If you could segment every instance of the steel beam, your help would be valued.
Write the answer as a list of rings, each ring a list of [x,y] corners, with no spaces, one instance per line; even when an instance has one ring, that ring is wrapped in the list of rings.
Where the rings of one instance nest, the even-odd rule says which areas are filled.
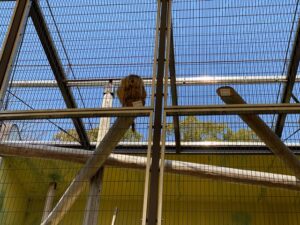
[[[250,114],[242,114],[244,115],[239,114],[239,116],[255,133],[269,148],[276,156],[284,162],[286,166],[292,170],[297,178],[300,179],[300,161],[298,158],[283,142],[258,115]],[[231,87],[226,86],[218,88],[217,92],[221,99],[227,104],[247,104],[241,96]]]
[[[16,5],[9,27],[4,43],[0,58],[0,108],[2,108],[3,104],[4,97],[9,83],[11,71],[12,71],[13,65],[25,30],[25,26],[28,18],[29,12],[31,5],[31,0],[18,0]]]
[[[67,86],[65,82],[66,78],[65,72],[60,59],[56,48],[53,42],[51,35],[40,7],[38,1],[34,0],[30,11],[30,15],[43,47],[50,65],[51,67],[59,88],[61,92],[67,108],[77,108],[77,105],[75,101],[72,93]],[[89,140],[83,124],[82,120],[78,118],[72,118],[76,131],[78,134],[80,141],[84,148],[90,148]]]
[[[226,105],[217,105],[195,106],[179,106],[165,107],[165,111],[168,116],[172,116],[176,115],[180,116],[193,115],[226,115],[251,114],[272,114],[281,113],[292,114],[296,114],[300,113],[300,104],[246,104],[248,105],[242,104],[230,104]]]
[[[292,96],[292,94],[296,78],[299,65],[300,57],[300,18],[299,18],[297,30],[295,37],[295,38],[291,55],[291,59],[289,65],[288,64],[287,78],[286,76],[287,81],[285,85],[284,85],[281,103],[289,103]],[[281,138],[282,134],[286,118],[286,114],[279,114],[276,122],[275,129],[275,133]]]
[[[227,84],[265,84],[286,83],[287,79],[282,76],[273,75],[267,76],[245,77],[241,76],[221,77],[212,75],[210,76],[202,76],[198,75],[193,77],[189,76],[181,77],[176,77],[176,86],[201,85]],[[22,80],[24,81],[14,81],[9,84],[14,88],[49,87],[58,87],[56,80],[36,80],[28,81]],[[113,80],[108,78],[104,79],[99,79],[75,80],[66,80],[65,82],[68,87],[102,87],[106,85],[108,81]],[[147,87],[152,85],[152,78],[143,78],[144,83]],[[113,79],[115,85],[120,85],[120,79]],[[300,82],[300,78],[296,78],[296,82]],[[172,83],[169,79],[169,85]]]
[[[150,107],[125,107],[121,108],[93,108],[71,109],[40,110],[9,111],[0,112],[0,120],[23,120],[46,119],[73,118],[81,118],[104,117],[136,116],[148,116],[153,109]],[[165,107],[165,110],[168,116],[178,115],[176,116],[193,115],[228,115],[247,114],[251,113],[256,114],[270,114],[279,113],[296,114],[300,113],[300,104],[246,104],[248,105],[240,104],[230,104],[226,105],[218,105],[196,106],[183,106]]]
[[[172,106],[177,106],[178,104],[178,99],[176,83],[176,77],[175,58],[174,47],[173,28],[171,24],[170,43],[170,54],[169,61],[170,81],[171,92],[172,102]],[[180,142],[180,136],[179,117],[175,115],[174,117],[173,115],[173,122],[175,138],[176,148],[176,153],[180,153],[180,147],[181,149]]]
[[[160,19],[159,42],[157,64],[156,89],[155,96],[154,128],[153,134],[152,157],[151,171],[150,182],[150,187],[148,207],[148,213],[147,215],[148,225],[156,225],[157,221],[158,205],[158,198],[159,176],[159,166],[161,150],[161,144],[160,146],[161,138],[161,132],[162,114],[163,106],[162,108],[163,98],[163,84],[165,61],[166,44],[167,24],[168,4],[168,0],[162,0],[157,2],[161,4]]]
[[[232,155],[239,154],[248,155],[267,155],[274,154],[268,149],[263,142],[209,142],[206,141],[202,142],[182,142],[182,154],[189,155]],[[47,146],[50,148],[62,147],[63,148],[81,149],[81,146],[76,142],[64,142],[60,143],[53,141],[33,141],[29,143],[28,141],[1,141],[0,145],[5,145],[10,147],[17,146],[29,146],[27,145],[35,146],[40,145]],[[147,151],[147,143],[142,143],[138,142],[127,144],[120,142],[116,147],[113,152],[117,154],[141,155],[145,155]],[[296,155],[300,154],[300,142],[294,143],[289,142],[285,143]],[[174,142],[166,142],[165,150],[166,154],[174,154],[176,151]],[[2,156],[9,155],[11,152],[10,148],[6,148],[6,151],[2,151]],[[29,158],[33,152],[25,152]],[[85,151],[86,154],[92,153],[92,151]],[[95,143],[92,143],[93,147],[95,147]],[[44,153],[46,158],[47,154],[48,153]],[[80,155],[78,159],[80,162]],[[66,159],[67,161],[67,154]]]
[[[24,120],[45,119],[49,119],[70,118],[82,118],[105,117],[117,117],[140,116],[149,116],[150,112],[151,112],[152,108],[148,107],[123,107],[121,108],[92,108],[70,109],[36,110],[12,111],[8,111],[0,112],[0,120]]]

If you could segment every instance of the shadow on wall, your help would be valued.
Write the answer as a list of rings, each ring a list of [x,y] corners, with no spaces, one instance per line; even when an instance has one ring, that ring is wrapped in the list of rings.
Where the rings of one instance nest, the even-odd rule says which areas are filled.
[[[232,217],[233,225],[251,225],[251,215],[246,212],[236,212],[232,214]]]

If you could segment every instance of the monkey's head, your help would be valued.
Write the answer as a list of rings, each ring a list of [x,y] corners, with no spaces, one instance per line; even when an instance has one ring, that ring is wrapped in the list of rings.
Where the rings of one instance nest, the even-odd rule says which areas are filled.
[[[133,106],[133,102],[140,101],[142,101],[142,104],[145,105],[146,93],[144,85],[142,78],[137,75],[132,74],[122,79],[119,87],[117,91],[117,95],[123,107],[129,106]]]

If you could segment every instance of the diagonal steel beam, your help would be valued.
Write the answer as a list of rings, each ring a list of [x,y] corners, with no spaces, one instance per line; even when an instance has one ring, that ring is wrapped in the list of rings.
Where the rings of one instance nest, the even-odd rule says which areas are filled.
[[[288,67],[287,76],[287,81],[284,86],[281,102],[282,103],[290,103],[290,100],[292,96],[293,89],[295,82],[297,74],[300,58],[300,20],[299,18],[297,30],[295,37],[295,40],[293,46],[290,63],[289,63]],[[280,138],[282,135],[283,129],[285,122],[286,118],[286,114],[279,114],[276,123],[275,128],[275,132]]]
[[[174,44],[173,31],[173,27],[171,24],[170,43],[170,56],[169,61],[170,81],[171,92],[172,102],[172,106],[177,106],[178,104],[178,99],[176,83],[176,74],[175,61]],[[173,116],[173,121],[175,137],[176,149],[176,153],[180,153],[181,149],[180,138],[179,117],[177,116]]]
[[[31,0],[19,0],[16,4],[13,16],[10,23],[8,32],[7,33],[1,53],[0,58],[0,108],[2,108],[3,101],[9,82],[13,64],[15,60],[22,38],[27,20],[29,12],[31,5]]]
[[[59,88],[61,92],[67,108],[77,108],[77,105],[75,101],[72,93],[69,89],[65,81],[66,80],[66,76],[60,59],[48,28],[44,17],[39,5],[38,5],[37,1],[33,1],[30,13],[32,20],[41,42],[51,67]],[[80,141],[84,148],[90,148],[90,145],[88,137],[83,124],[82,120],[78,118],[72,118],[76,130],[78,134]]]
[[[239,116],[255,133],[266,145],[281,161],[285,163],[285,165],[293,171],[296,177],[300,180],[300,161],[298,158],[283,142],[270,128],[258,115],[250,114],[244,114]],[[241,96],[232,88],[228,86],[217,88],[217,92],[221,99],[227,104],[247,104]]]

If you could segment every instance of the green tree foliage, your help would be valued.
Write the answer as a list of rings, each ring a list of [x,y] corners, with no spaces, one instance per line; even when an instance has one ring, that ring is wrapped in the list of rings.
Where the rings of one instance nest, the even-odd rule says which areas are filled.
[[[68,132],[66,133],[62,131],[54,135],[53,139],[57,141],[71,141],[69,142],[78,141],[79,139],[77,133],[75,129],[71,129],[66,131]],[[143,136],[138,132],[137,131],[133,132],[130,127],[130,129],[128,129],[123,138],[121,141],[135,142],[140,141],[142,140]],[[91,142],[93,142],[97,141],[98,130],[99,128],[97,127],[87,131],[87,134]]]
[[[180,126],[181,140],[184,141],[258,141],[258,138],[252,130],[242,128],[234,132],[227,124],[221,123],[216,123],[209,121],[203,121],[199,120],[196,116],[187,116],[180,122]],[[174,130],[172,122],[167,125],[167,135],[173,135]]]

